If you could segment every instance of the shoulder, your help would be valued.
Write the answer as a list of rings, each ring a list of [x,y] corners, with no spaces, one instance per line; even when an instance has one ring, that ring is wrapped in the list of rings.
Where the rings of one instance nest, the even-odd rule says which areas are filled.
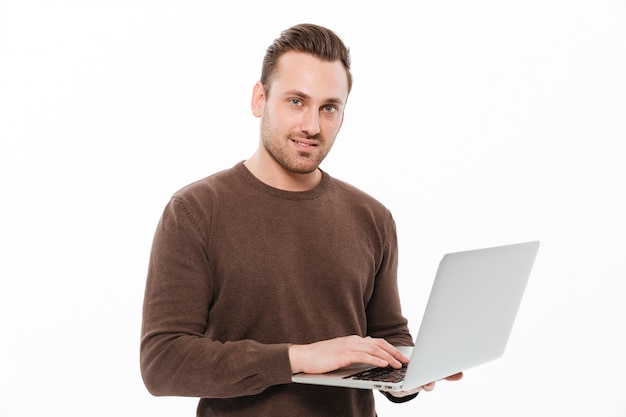
[[[204,201],[210,199],[224,192],[232,190],[233,186],[239,179],[238,171],[241,163],[232,167],[212,174],[206,177],[191,183],[177,190],[172,196],[173,199],[179,199],[183,201]]]
[[[220,200],[223,200],[228,193],[233,193],[235,189],[242,188],[236,186],[236,182],[239,181],[237,172],[239,163],[233,167],[220,171],[206,177],[188,184],[173,193],[167,207],[176,211],[182,210],[188,216],[193,218],[197,221],[206,222],[211,216],[218,205]]]
[[[393,227],[394,221],[391,211],[379,200],[361,189],[345,181],[334,178],[329,176],[329,188],[334,199],[333,203],[345,208],[349,211],[350,215],[365,220],[369,219],[375,223],[383,223]]]
[[[324,175],[328,175],[331,187],[339,195],[344,199],[348,199],[355,204],[365,206],[377,211],[389,213],[389,209],[379,200],[361,189],[345,181],[332,177],[327,174]]]

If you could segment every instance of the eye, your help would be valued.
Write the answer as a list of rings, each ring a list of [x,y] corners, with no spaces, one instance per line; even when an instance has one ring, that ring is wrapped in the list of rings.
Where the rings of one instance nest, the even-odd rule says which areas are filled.
[[[339,110],[338,109],[336,106],[332,105],[324,105],[322,109],[323,111],[329,113],[333,113]]]
[[[300,99],[294,98],[292,99],[290,99],[289,102],[293,105],[298,107],[302,106],[302,101]]]

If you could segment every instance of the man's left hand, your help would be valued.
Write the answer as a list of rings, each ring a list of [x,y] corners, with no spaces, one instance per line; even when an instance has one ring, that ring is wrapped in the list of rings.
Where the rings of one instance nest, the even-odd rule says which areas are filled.
[[[403,391],[388,391],[390,395],[391,395],[397,398],[402,398],[411,395],[415,394],[421,391],[432,391],[435,387],[435,382],[432,382],[416,388],[411,390]],[[463,378],[463,372],[458,373],[450,376],[442,379],[442,380],[453,381],[457,381]]]

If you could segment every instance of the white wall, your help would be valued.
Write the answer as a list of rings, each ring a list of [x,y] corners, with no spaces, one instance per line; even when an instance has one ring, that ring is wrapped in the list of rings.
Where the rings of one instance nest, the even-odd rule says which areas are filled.
[[[462,383],[443,383],[417,401],[398,406],[379,401],[380,416],[479,414],[485,416],[625,416],[626,328],[624,184],[626,176],[626,4],[622,1],[405,1],[297,2],[270,0],[241,5],[234,2],[119,0],[0,1],[0,280],[0,324],[2,331],[0,366],[0,416],[44,415],[55,416],[194,415],[195,399],[152,398],[142,385],[138,367],[140,316],[148,254],[156,221],[170,194],[181,186],[248,157],[257,144],[257,121],[249,111],[250,91],[259,74],[264,50],[282,29],[304,21],[328,25],[341,35],[352,50],[355,81],[342,134],[323,167],[333,175],[351,182],[385,202],[396,214],[401,248],[400,284],[412,330],[416,332],[437,263],[444,252],[540,238],[542,245],[507,351],[502,359],[469,371]],[[410,292],[417,292],[417,302],[409,301]]]

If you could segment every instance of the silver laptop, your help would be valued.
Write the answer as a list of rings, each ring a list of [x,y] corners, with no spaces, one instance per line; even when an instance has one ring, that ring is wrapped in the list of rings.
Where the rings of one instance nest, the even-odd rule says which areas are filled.
[[[503,354],[539,247],[539,241],[534,241],[446,254],[440,262],[414,347],[399,347],[405,355],[410,358],[409,364],[399,371],[388,368],[373,368],[369,365],[354,365],[324,374],[297,374],[292,377],[293,382],[299,383],[383,390],[409,390],[446,377],[498,358]]]

